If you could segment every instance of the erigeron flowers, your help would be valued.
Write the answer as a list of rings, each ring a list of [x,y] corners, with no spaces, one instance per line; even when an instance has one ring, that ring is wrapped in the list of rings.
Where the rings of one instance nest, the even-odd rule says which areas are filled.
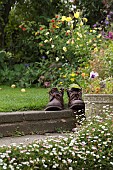
[[[56,61],[59,61],[59,57],[56,57]]]
[[[47,31],[45,35],[49,35],[49,31],[48,33]]]
[[[56,46],[53,44],[52,43],[51,48],[54,48]]]
[[[63,47],[63,51],[66,52],[67,52],[67,48],[65,47]]]
[[[79,169],[90,169],[90,168],[94,169],[98,167],[98,169],[107,169],[108,167],[113,170],[113,161],[112,163],[113,153],[112,143],[113,129],[112,122],[113,114],[104,114],[106,115],[97,116],[90,118],[88,118],[86,122],[83,122],[86,124],[82,124],[78,130],[78,133],[73,133],[69,132],[69,134],[65,136],[65,134],[56,138],[51,138],[45,139],[41,142],[37,141],[27,145],[28,146],[22,144],[18,146],[14,145],[6,147],[4,146],[0,148],[0,168],[3,169],[20,169],[18,170],[25,169],[36,169],[34,168],[43,169],[56,169],[58,168],[59,170],[66,169],[70,170]],[[27,151],[30,154],[26,155]],[[105,133],[101,133],[103,130]]]
[[[48,42],[47,38],[45,41],[44,39],[44,43],[47,43]]]

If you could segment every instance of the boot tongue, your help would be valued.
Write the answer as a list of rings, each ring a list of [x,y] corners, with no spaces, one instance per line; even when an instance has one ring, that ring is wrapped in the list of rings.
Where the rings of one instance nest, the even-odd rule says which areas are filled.
[[[55,87],[51,89],[51,93],[57,92],[58,94],[58,89]]]

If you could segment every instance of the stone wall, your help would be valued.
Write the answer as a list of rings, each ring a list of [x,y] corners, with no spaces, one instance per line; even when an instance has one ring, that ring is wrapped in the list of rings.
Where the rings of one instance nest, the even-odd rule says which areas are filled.
[[[107,111],[112,112],[113,112],[113,94],[86,94],[84,95],[85,109],[86,115],[95,115],[100,114]]]

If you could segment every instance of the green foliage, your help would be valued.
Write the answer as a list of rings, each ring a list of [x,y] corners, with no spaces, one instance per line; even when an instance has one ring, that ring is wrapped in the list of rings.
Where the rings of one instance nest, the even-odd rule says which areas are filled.
[[[112,11],[112,1],[110,0],[100,0],[96,1],[92,0],[88,1],[90,0],[78,0],[77,2],[75,1],[76,4],[78,8],[82,9],[85,17],[88,18],[88,23],[91,25],[98,23],[96,22],[101,22],[101,20],[103,20],[106,16],[106,15],[111,8]]]
[[[1,156],[1,160],[0,167],[5,169],[9,169],[13,168],[26,170],[26,168],[29,170],[33,169],[48,170],[59,169],[57,170],[67,169],[71,170],[75,169],[80,170],[82,169],[87,170],[101,170],[112,170],[113,168],[113,146],[112,148],[113,140],[113,128],[112,124],[113,114],[111,113],[105,113],[105,114],[101,116],[97,116],[92,119],[87,120],[85,125],[82,125],[80,129],[76,129],[75,133],[62,137],[53,138],[49,138],[41,141],[34,142],[30,144],[26,145],[21,144],[17,146],[13,145],[9,146],[8,147],[4,146],[0,148]]]
[[[0,51],[0,67],[3,68],[4,64],[4,59],[6,55],[6,52],[4,51]]]
[[[38,39],[40,52],[43,56],[45,54],[54,61],[56,60],[65,63],[65,62],[69,62],[69,64],[73,64],[74,62],[74,66],[77,68],[79,64],[83,62],[84,61],[88,61],[91,55],[91,50],[95,48],[100,45],[101,38],[96,35],[98,34],[96,30],[91,30],[89,26],[86,25],[87,19],[88,18],[83,18],[81,12],[76,12],[73,17],[74,18],[69,17],[56,15],[54,19],[49,20],[48,27],[45,25],[40,25],[40,28],[35,34],[37,41]]]
[[[112,40],[108,42],[108,44],[107,48],[105,52],[104,61],[106,61],[106,63],[108,66],[107,70],[108,68],[108,74],[106,75],[110,74],[108,75],[111,76],[113,75],[113,41]]]
[[[108,40],[108,41],[102,44],[100,50],[96,51],[97,52],[93,51],[92,54],[91,60],[89,60],[89,62],[84,63],[84,66],[80,67],[79,66],[78,72],[82,75],[81,78],[82,79],[79,79],[84,90],[84,93],[102,93],[112,94],[113,92],[113,56],[112,58],[113,52],[113,42],[112,40]],[[94,73],[98,73],[98,76],[93,78],[90,77],[90,73],[93,71]]]
[[[48,0],[38,1],[30,0],[32,1],[26,0],[28,1],[24,1],[24,3],[20,1],[15,4],[11,9],[9,17],[9,21],[7,25],[5,27],[5,36],[6,40],[5,41],[5,45],[6,49],[14,54],[16,60],[21,63],[24,62],[29,62],[38,61],[40,60],[40,56],[39,49],[37,45],[39,42],[35,39],[34,32],[36,32],[37,28],[39,28],[39,24],[47,24],[47,20],[55,15],[55,13],[59,13],[62,10],[66,13],[67,10],[68,12],[68,8],[62,9],[64,5],[58,0],[54,1]]]

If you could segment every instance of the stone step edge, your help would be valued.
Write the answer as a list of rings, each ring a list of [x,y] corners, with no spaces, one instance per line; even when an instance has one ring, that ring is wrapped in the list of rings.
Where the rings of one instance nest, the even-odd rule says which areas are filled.
[[[21,122],[24,121],[35,121],[53,119],[67,118],[72,117],[74,116],[74,112],[71,110],[62,110],[60,111],[24,111],[8,112],[0,112],[0,124],[5,123]]]
[[[0,136],[2,137],[9,136],[13,136],[17,133],[28,135],[29,134],[42,134],[47,133],[56,132],[59,130],[57,129],[64,131],[69,131],[73,128],[75,127],[76,120],[74,112],[71,110],[64,110],[60,111],[30,111],[12,112],[1,112],[0,115]]]

